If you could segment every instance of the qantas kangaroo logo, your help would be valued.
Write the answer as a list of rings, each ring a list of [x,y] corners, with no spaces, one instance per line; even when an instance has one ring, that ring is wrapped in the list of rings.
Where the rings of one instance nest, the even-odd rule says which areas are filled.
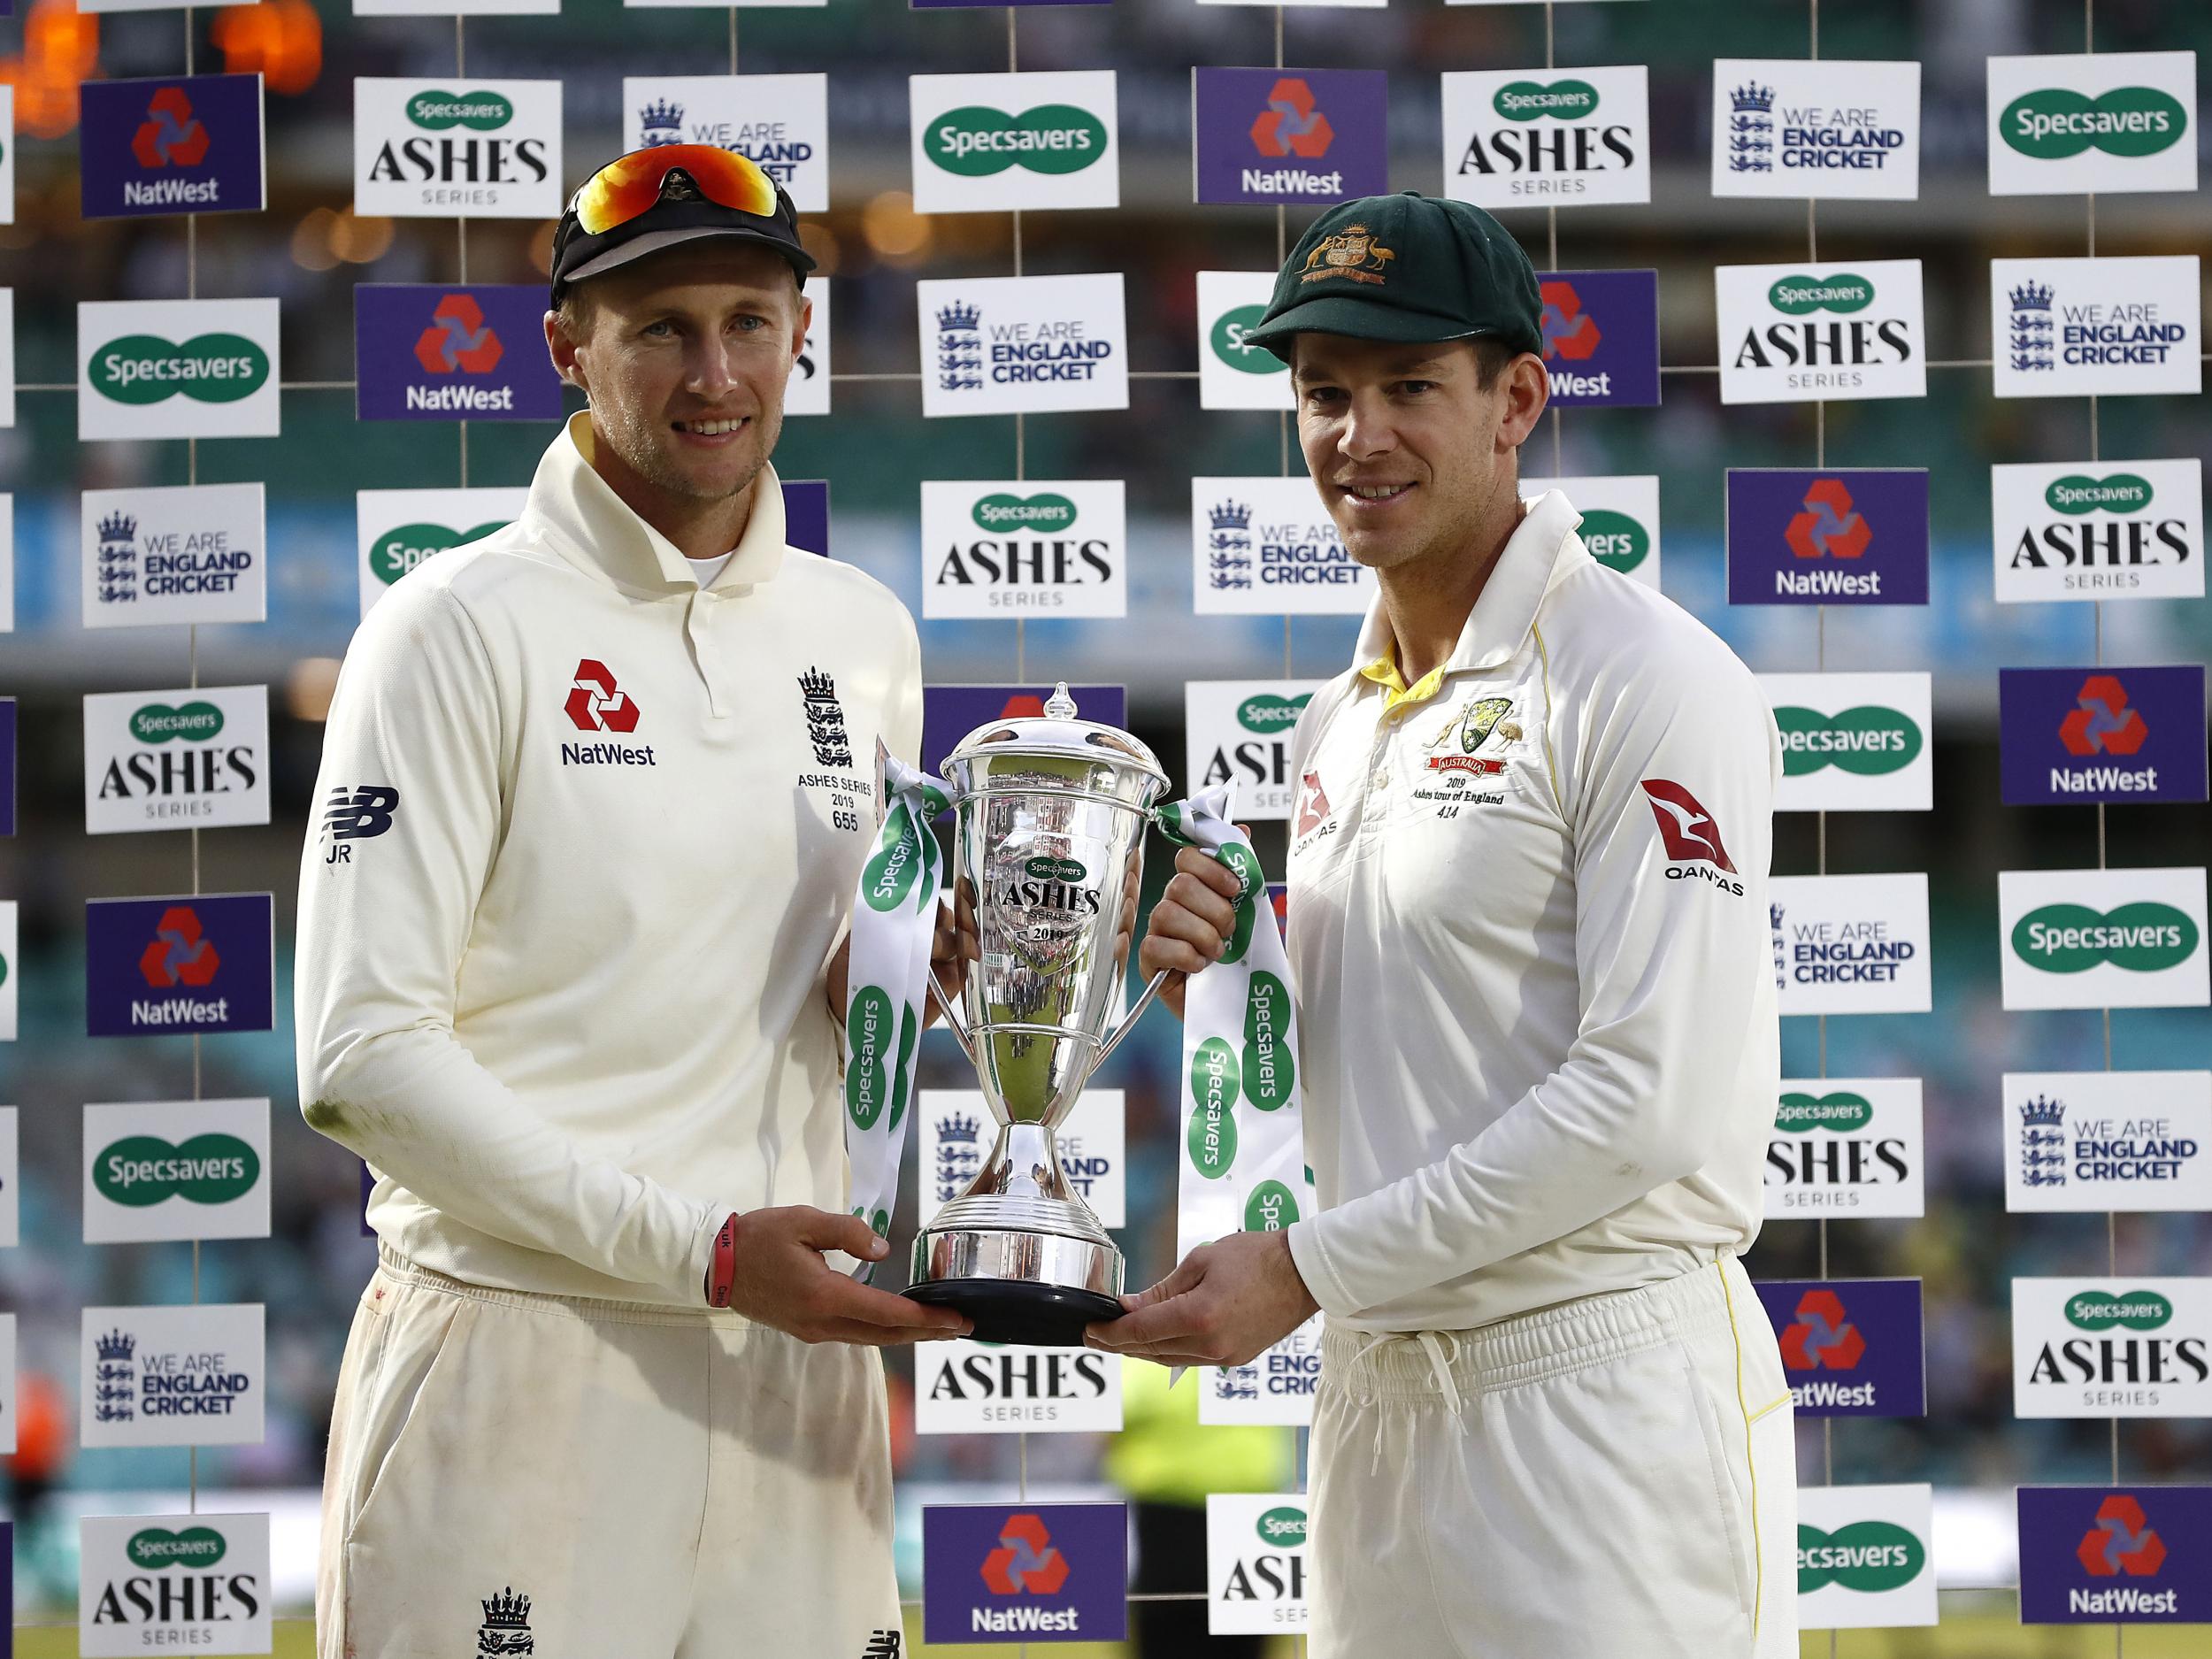
[[[1737,872],[1724,848],[1716,820],[1686,787],[1669,780],[1643,780],[1641,786],[1648,798],[1669,860],[1684,864],[1706,864],[1733,876]],[[1716,880],[1716,884],[1740,893],[1740,887]]]

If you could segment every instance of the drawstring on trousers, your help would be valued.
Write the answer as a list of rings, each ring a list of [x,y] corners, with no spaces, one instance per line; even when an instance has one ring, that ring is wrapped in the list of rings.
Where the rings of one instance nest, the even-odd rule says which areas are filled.
[[[1379,1403],[1372,1384],[1372,1369],[1364,1363],[1369,1355],[1382,1345],[1394,1341],[1411,1341],[1420,1348],[1428,1363],[1432,1377],[1448,1409],[1456,1417],[1465,1406],[1450,1370],[1462,1356],[1462,1342],[1455,1333],[1423,1330],[1410,1333],[1376,1333],[1366,1337],[1348,1366],[1348,1390],[1363,1409],[1375,1409]],[[1394,1407],[1401,1409],[1406,1419],[1408,1454],[1411,1449],[1412,1415],[1421,1402],[1410,1400],[1380,1402],[1371,1475],[1379,1472]]]

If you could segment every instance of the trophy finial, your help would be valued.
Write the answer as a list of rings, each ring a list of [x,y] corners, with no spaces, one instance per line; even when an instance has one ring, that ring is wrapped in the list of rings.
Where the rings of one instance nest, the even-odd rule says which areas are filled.
[[[1047,718],[1056,720],[1073,720],[1077,715],[1077,705],[1071,695],[1066,681],[1056,682],[1054,695],[1045,703],[1043,712]]]

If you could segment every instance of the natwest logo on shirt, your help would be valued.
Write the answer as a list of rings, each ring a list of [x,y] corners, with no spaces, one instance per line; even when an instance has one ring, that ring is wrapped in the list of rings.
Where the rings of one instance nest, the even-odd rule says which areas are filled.
[[[171,78],[86,81],[81,87],[81,212],[86,219],[263,210],[265,205],[261,76],[240,73]]]
[[[2104,671],[2094,668],[2002,669],[2000,679],[2002,798],[2011,805],[2076,801],[2201,802],[2207,798],[2205,669],[2190,665]]]
[[[2023,1624],[2212,1623],[2212,1486],[2200,1485],[2135,1487],[2021,1486],[2016,1493]]]
[[[1193,71],[1195,198],[1200,203],[1242,204],[1283,202],[1322,204],[1380,193],[1387,188],[1386,75],[1381,71],[1196,67]]]
[[[1671,780],[1646,779],[1641,783],[1655,818],[1669,864],[1666,872],[1668,879],[1704,879],[1724,890],[1740,896],[1744,890],[1741,882],[1723,879],[1716,871],[1732,877],[1737,872],[1723,844],[1720,829],[1711,815],[1686,787]]]
[[[563,707],[567,718],[580,732],[627,734],[637,729],[642,713],[638,704],[618,685],[612,672],[601,661],[589,657],[580,659]],[[611,742],[577,742],[564,741],[560,746],[563,765],[615,764],[652,766],[657,764],[652,747]]]

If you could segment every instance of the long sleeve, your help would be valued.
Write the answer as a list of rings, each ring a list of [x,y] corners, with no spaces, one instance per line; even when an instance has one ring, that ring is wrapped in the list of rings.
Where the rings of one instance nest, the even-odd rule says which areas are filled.
[[[1310,1289],[1326,1311],[1346,1318],[1561,1238],[1704,1167],[1725,1135],[1745,1127],[1723,1103],[1745,1099],[1744,1070],[1773,1043],[1770,930],[1764,901],[1779,752],[1771,717],[1752,676],[1714,642],[1710,650],[1665,652],[1586,706],[1591,727],[1571,751],[1581,760],[1563,787],[1574,892],[1574,954],[1582,997],[1579,1023],[1563,1063],[1442,1158],[1290,1229],[1289,1242]],[[1330,995],[1328,986],[1306,986],[1303,995]]]
[[[726,1206],[702,1204],[583,1150],[483,1067],[455,1033],[457,980],[478,904],[503,835],[502,704],[491,656],[450,587],[417,580],[398,585],[365,618],[348,654],[331,710],[315,798],[319,827],[304,849],[300,888],[296,1001],[300,1099],[306,1121],[456,1221],[515,1245],[565,1256],[603,1274],[695,1300]]]

